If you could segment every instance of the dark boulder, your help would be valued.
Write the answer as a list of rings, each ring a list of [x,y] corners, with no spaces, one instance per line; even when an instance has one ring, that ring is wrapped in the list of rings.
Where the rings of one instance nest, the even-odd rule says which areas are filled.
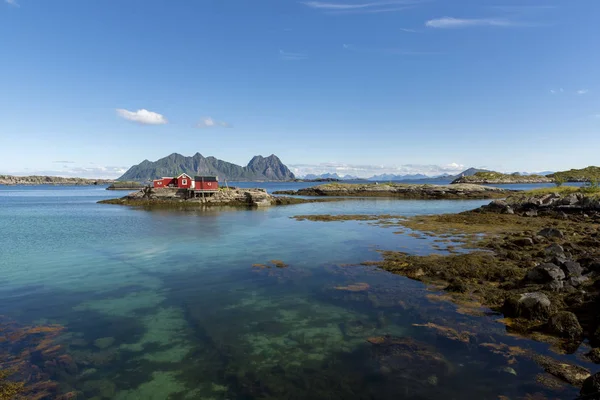
[[[573,261],[568,261],[563,263],[562,263],[561,267],[567,278],[568,277],[580,277],[583,271],[583,269],[580,264],[580,263]]]
[[[575,314],[567,311],[561,311],[551,316],[546,325],[547,331],[558,336],[569,339],[574,340],[580,339],[583,335],[583,330]]]
[[[505,300],[502,310],[506,317],[512,317],[539,320],[545,320],[549,317],[551,309],[551,302],[545,294],[538,292],[532,292],[534,293],[529,293],[513,296]]]
[[[512,241],[512,243],[520,247],[529,247],[534,245],[532,238],[517,238]]]
[[[585,399],[600,399],[600,372],[587,378],[583,383],[580,393],[581,396],[586,396]]]
[[[565,278],[565,274],[560,267],[554,264],[550,263],[545,263],[537,266],[529,271],[528,272],[526,278],[527,281],[535,283],[550,283],[550,282],[563,280]]]
[[[542,236],[548,238],[564,238],[564,235],[562,231],[558,229],[554,228],[545,228],[538,232],[538,236]]]
[[[485,206],[481,207],[487,211],[505,214],[514,214],[514,211],[511,206],[510,206],[503,200],[494,200],[489,204]]]

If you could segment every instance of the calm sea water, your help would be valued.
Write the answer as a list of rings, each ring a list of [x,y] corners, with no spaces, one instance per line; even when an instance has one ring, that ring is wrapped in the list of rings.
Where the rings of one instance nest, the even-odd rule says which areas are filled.
[[[432,241],[395,233],[395,229],[358,222],[299,222],[289,217],[302,214],[385,214],[410,215],[464,211],[481,205],[488,201],[419,201],[372,199],[298,205],[255,210],[225,208],[193,211],[148,211],[95,203],[99,200],[124,195],[97,187],[0,187],[0,233],[2,249],[0,260],[0,314],[17,324],[61,324],[66,330],[60,340],[76,364],[53,376],[65,391],[79,391],[84,399],[499,399],[500,395],[517,399],[535,393],[562,398],[576,397],[572,388],[554,392],[536,383],[536,375],[542,372],[530,359],[518,358],[514,362],[500,352],[490,351],[504,344],[546,351],[545,345],[508,336],[495,317],[474,317],[458,313],[452,304],[430,300],[432,292],[417,282],[355,264],[379,258],[378,249],[402,250],[416,254],[433,253]],[[468,344],[441,336],[435,326],[447,326],[476,333],[476,339]],[[267,188],[271,191],[298,188],[303,184],[245,184]],[[394,345],[372,345],[366,339],[388,335],[397,339]],[[271,260],[282,260],[288,268],[259,268],[255,264],[271,265]]]

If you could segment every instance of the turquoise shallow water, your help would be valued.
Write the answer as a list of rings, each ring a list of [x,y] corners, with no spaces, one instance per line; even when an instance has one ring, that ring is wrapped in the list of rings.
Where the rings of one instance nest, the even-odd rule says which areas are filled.
[[[17,324],[60,324],[66,328],[59,339],[73,362],[51,373],[63,392],[79,391],[81,398],[113,399],[497,399],[500,394],[515,399],[534,393],[557,395],[536,383],[535,376],[542,371],[527,359],[507,363],[507,357],[480,343],[511,344],[545,351],[543,345],[506,336],[503,327],[491,317],[473,317],[456,313],[452,305],[427,298],[432,292],[416,282],[362,266],[345,266],[379,258],[376,249],[402,249],[419,255],[432,252],[431,241],[393,233],[394,229],[357,222],[322,223],[297,221],[289,217],[302,214],[386,214],[409,215],[463,211],[487,203],[483,201],[416,201],[373,199],[276,207],[264,210],[214,209],[203,211],[147,211],[118,206],[96,204],[97,200],[124,195],[101,188],[29,187],[0,187],[0,230],[3,252],[0,262],[0,314]],[[477,340],[467,344],[442,337],[427,323],[477,330]],[[392,344],[372,345],[367,339],[387,335],[396,338]],[[282,260],[288,268],[256,268],[253,264],[270,264],[271,260]],[[559,396],[573,397],[574,390],[565,388]]]

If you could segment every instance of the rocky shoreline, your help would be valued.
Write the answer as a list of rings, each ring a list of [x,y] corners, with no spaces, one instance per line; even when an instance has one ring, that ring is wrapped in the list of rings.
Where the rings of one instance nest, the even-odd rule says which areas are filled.
[[[345,196],[362,197],[395,197],[407,199],[482,199],[503,198],[510,194],[512,191],[504,189],[470,184],[454,185],[410,184],[389,183],[383,184],[370,183],[360,184],[351,184],[333,183],[306,188],[295,191],[278,191],[273,194],[312,196],[334,196],[341,197]]]
[[[83,186],[100,185],[111,184],[115,182],[115,180],[109,179],[97,179],[75,178],[71,178],[47,176],[22,176],[0,175],[0,185],[60,185]]]
[[[374,216],[297,216],[298,220],[331,221],[357,219],[399,227],[403,232],[434,240],[433,247],[445,252],[422,256],[395,251],[382,251],[383,260],[363,263],[431,285],[444,291],[447,298],[465,312],[481,313],[482,306],[497,312],[510,333],[549,343],[553,351],[560,354],[572,354],[576,352],[588,363],[600,363],[600,272],[600,201],[596,193],[585,193],[579,189],[569,188],[545,193],[541,190],[511,195],[504,201],[495,201],[478,209],[457,214],[436,215],[405,218],[398,216],[381,216],[378,222]],[[550,357],[533,354],[531,358],[548,373],[568,384],[582,388],[581,395],[595,395],[600,389],[600,374],[593,375],[591,370],[574,363],[567,363]]]
[[[213,194],[207,194],[203,197],[187,198],[188,194],[188,190],[166,188],[156,189],[147,187],[143,189],[129,194],[121,198],[98,201],[101,204],[110,204],[145,207],[152,208],[193,208],[211,206],[261,207],[265,207],[315,202],[324,200],[313,200],[285,197],[278,197],[272,196],[263,189],[254,189],[222,188]]]

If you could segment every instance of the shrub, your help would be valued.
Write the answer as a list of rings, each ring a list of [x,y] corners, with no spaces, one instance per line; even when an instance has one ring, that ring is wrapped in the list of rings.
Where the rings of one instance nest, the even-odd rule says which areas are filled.
[[[559,175],[555,175],[554,180],[554,182],[557,187],[561,187],[566,181],[566,180],[563,176]]]

